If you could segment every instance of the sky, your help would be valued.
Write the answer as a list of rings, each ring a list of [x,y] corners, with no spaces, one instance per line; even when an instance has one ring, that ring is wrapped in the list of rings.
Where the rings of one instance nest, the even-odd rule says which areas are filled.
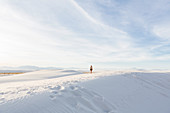
[[[28,0],[0,0],[0,66],[20,66],[25,65],[46,66],[44,67],[50,66],[66,68],[89,68],[90,64],[97,68],[109,69],[122,68],[130,68],[153,69],[170,69],[170,4],[170,0]]]

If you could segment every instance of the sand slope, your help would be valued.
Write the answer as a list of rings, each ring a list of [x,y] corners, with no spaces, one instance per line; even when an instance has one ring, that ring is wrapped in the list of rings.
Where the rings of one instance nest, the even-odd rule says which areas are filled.
[[[93,74],[85,74],[81,72],[72,70],[43,70],[41,71],[31,72],[19,75],[9,76],[0,78],[0,113],[169,113],[170,111],[169,104],[170,106],[170,75],[168,72],[164,73],[156,72],[129,72],[121,71],[97,72]]]

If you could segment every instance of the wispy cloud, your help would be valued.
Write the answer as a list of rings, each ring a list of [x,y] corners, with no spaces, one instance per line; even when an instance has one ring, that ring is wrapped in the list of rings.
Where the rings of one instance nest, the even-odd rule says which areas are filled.
[[[168,40],[169,42],[170,38],[170,31],[169,33],[170,29],[170,22],[166,23],[168,24],[155,25],[153,28],[153,33],[159,37],[160,38],[164,40]]]

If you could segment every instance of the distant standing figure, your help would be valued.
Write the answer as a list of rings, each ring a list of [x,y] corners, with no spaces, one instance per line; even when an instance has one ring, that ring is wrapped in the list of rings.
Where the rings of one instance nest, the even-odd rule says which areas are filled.
[[[92,64],[90,67],[90,71],[92,74],[93,69]]]

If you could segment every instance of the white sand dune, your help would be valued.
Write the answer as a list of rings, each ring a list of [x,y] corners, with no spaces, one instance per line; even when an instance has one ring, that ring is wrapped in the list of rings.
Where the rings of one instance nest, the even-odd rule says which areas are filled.
[[[4,77],[0,79],[0,83],[15,82],[29,81],[42,80],[47,79],[58,78],[60,77],[73,75],[82,74],[82,73],[77,71],[71,70],[42,70],[38,71],[30,72],[22,74],[18,74],[6,77]]]
[[[0,113],[170,113],[170,73],[166,72],[137,72],[109,71],[97,72],[93,74],[85,74],[81,72],[72,70],[43,70],[39,71],[31,72],[23,74],[4,77],[0,77]]]

